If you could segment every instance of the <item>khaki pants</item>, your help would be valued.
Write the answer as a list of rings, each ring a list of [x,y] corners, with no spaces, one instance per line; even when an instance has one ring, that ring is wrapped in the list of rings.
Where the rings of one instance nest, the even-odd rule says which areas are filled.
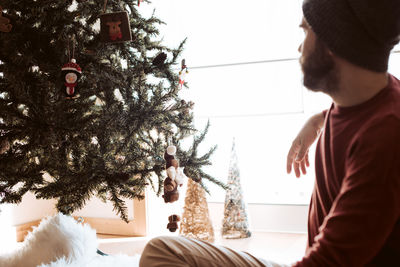
[[[139,266],[142,267],[164,267],[168,266],[175,267],[186,267],[190,266],[197,267],[277,267],[284,267],[287,265],[281,265],[261,259],[255,257],[247,253],[235,251],[228,248],[213,245],[209,243],[193,239],[189,239],[184,237],[174,237],[165,236],[155,238],[149,241],[142,254]]]

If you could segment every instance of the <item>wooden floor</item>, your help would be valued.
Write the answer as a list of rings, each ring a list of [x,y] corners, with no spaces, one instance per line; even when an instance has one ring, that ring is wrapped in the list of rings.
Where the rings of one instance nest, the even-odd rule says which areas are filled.
[[[219,234],[216,234],[215,244],[225,246],[234,249],[251,253],[255,256],[281,263],[289,264],[301,259],[304,254],[306,243],[306,234],[283,233],[259,232],[255,232],[251,238],[231,240],[221,238]],[[99,249],[106,253],[113,254],[121,253],[130,255],[141,254],[142,251],[145,245],[150,238],[148,237],[114,238],[110,238],[110,236],[99,236]]]

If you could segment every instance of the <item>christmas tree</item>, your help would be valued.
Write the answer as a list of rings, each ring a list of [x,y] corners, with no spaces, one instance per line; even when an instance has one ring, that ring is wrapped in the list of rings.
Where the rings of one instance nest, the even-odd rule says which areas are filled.
[[[194,238],[210,242],[214,242],[214,232],[211,221],[209,215],[208,206],[206,198],[205,191],[199,184],[191,179],[188,180],[188,181],[184,210],[180,226],[180,234],[190,238]]]
[[[222,231],[222,236],[228,239],[243,238],[250,237],[251,233],[249,230],[249,225],[247,215],[246,207],[243,199],[243,195],[241,186],[240,181],[240,173],[238,165],[238,161],[235,146],[235,140],[233,140],[230,163],[229,167],[228,182],[228,186],[229,188],[226,192],[225,202],[224,209],[224,215]]]
[[[180,85],[178,61],[185,42],[179,43],[175,49],[163,46],[157,26],[162,23],[154,14],[149,19],[141,16],[138,1],[126,0],[93,1],[85,0],[55,0],[51,1],[13,0],[2,0],[3,15],[10,23],[9,32],[0,30],[0,203],[18,203],[26,192],[31,191],[40,199],[57,199],[57,209],[67,215],[83,207],[86,201],[95,196],[112,201],[116,212],[126,221],[126,207],[123,198],[143,198],[145,187],[149,185],[160,195],[165,174],[163,154],[168,145],[176,145],[181,166],[187,168],[189,175],[205,174],[201,169],[214,149],[200,158],[191,150],[185,151],[180,147],[181,141],[194,133],[192,108],[194,104],[180,98],[179,91],[183,90]],[[223,185],[208,174],[202,176],[216,184]],[[116,18],[107,19],[107,13]],[[111,13],[118,13],[117,18]],[[102,20],[99,28],[100,16]]]

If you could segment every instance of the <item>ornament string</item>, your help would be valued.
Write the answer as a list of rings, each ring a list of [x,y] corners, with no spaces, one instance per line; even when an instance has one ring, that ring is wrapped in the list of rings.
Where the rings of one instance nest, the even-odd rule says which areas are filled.
[[[169,136],[168,139],[168,143],[167,141],[168,146],[173,145],[173,141],[172,143],[173,139],[172,141],[172,136]]]
[[[67,43],[67,47],[68,59],[70,63],[72,58],[73,60],[75,57],[75,36],[73,36],[72,39],[72,57],[71,59],[71,54],[70,41],[68,38]]]
[[[74,52],[75,54],[75,36],[73,36],[72,41],[72,59],[76,58],[75,57]]]
[[[70,50],[70,46],[69,39],[67,39],[67,48],[68,58],[68,62],[72,61],[71,60]]]
[[[106,12],[107,0],[105,0],[104,3],[103,9],[103,13],[105,13]]]

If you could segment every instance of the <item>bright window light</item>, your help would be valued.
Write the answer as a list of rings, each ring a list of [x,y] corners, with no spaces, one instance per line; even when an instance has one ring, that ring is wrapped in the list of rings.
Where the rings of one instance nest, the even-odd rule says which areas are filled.
[[[177,47],[180,41],[188,37],[182,57],[186,59],[189,70],[186,80],[190,89],[181,89],[182,97],[195,102],[194,114],[197,128],[201,130],[209,119],[211,124],[207,139],[202,146],[205,149],[216,144],[218,148],[212,159],[213,165],[208,168],[208,172],[223,181],[227,180],[232,140],[235,137],[243,190],[245,201],[249,203],[288,204],[308,204],[314,182],[314,163],[315,144],[310,150],[311,165],[308,170],[308,174],[299,179],[286,173],[286,156],[292,142],[306,120],[313,114],[330,107],[331,99],[324,94],[309,92],[302,85],[302,76],[298,61],[299,54],[297,50],[303,38],[303,33],[299,26],[302,16],[301,5],[303,0],[277,0],[273,1],[257,0],[221,0],[210,2],[187,0],[153,0],[151,4],[144,4],[139,7],[144,16],[150,16],[154,8],[155,15],[167,23],[161,26],[160,31],[167,46]],[[225,194],[223,190],[210,185],[211,194],[209,201],[223,202]],[[400,76],[400,54],[392,54],[389,71]]]

